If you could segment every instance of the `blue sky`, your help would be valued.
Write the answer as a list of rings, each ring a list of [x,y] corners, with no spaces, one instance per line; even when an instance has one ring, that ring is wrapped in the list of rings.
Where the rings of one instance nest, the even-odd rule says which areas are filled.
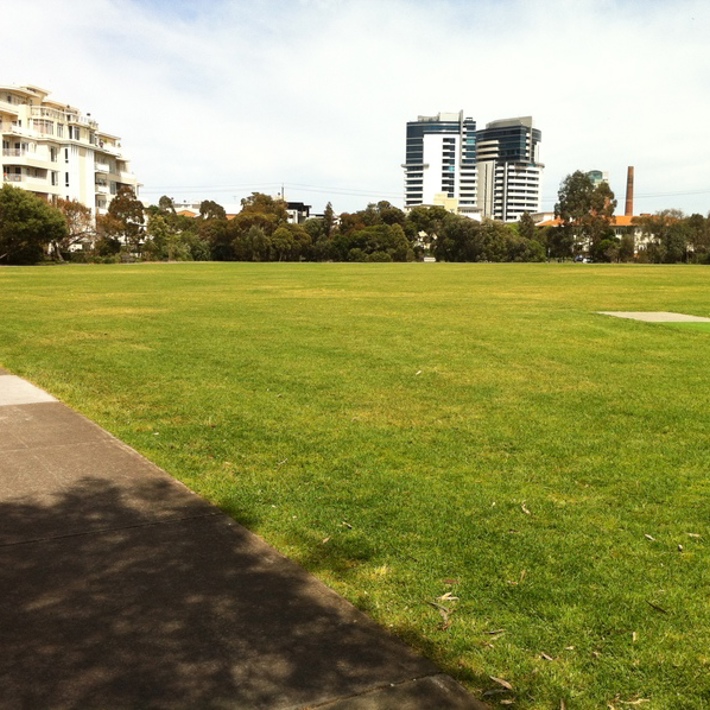
[[[35,84],[51,90],[53,98],[90,112],[104,130],[121,136],[148,203],[165,194],[180,200],[212,199],[229,206],[254,190],[275,194],[283,183],[288,200],[304,200],[320,212],[329,199],[338,211],[359,209],[377,198],[402,203],[405,122],[423,114],[462,110],[479,122],[531,114],[542,132],[543,208],[552,209],[561,179],[578,168],[607,170],[622,210],[627,165],[636,166],[636,213],[671,207],[706,214],[710,209],[710,142],[707,137],[710,114],[710,55],[705,48],[710,31],[710,2],[698,0],[628,2],[604,0],[498,0],[494,2],[451,0],[219,0],[196,2],[157,0],[25,0],[3,7],[4,34],[1,84]]]

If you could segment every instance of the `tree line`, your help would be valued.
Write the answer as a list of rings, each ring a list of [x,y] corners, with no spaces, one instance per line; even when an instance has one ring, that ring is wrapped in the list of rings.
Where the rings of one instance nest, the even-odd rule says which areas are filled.
[[[428,256],[448,262],[529,262],[587,257],[599,261],[695,262],[710,263],[710,220],[699,214],[685,217],[680,211],[669,210],[641,217],[625,233],[614,224],[616,201],[607,183],[593,184],[586,174],[578,170],[562,181],[555,210],[559,222],[553,226],[537,227],[529,213],[513,224],[484,219],[479,221],[450,213],[441,206],[420,206],[405,212],[386,201],[369,204],[365,209],[337,216],[329,202],[322,214],[294,225],[289,219],[285,201],[257,192],[242,200],[239,214],[228,217],[223,207],[210,199],[202,202],[197,217],[177,213],[172,199],[163,195],[156,205],[145,207],[130,188],[120,188],[105,214],[93,218],[90,210],[76,200],[58,200],[55,206],[26,191],[7,185],[0,189],[0,263],[36,263],[43,260],[111,262],[130,261],[301,261],[400,262],[421,260]],[[635,243],[634,229],[643,235],[640,247]]]

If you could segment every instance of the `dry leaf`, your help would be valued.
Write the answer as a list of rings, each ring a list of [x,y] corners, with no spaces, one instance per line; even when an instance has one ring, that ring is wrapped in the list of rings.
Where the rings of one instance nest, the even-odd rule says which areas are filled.
[[[437,598],[441,601],[458,601],[459,597],[452,595],[451,592],[446,592],[446,593],[439,597]]]
[[[419,370],[415,373],[415,375],[419,375],[423,373],[421,372],[423,371]]]
[[[632,634],[632,642],[635,643],[636,643],[638,636],[637,637],[637,632],[634,631]]]
[[[654,609],[664,614],[668,614],[667,610],[657,605],[650,601],[646,600],[649,605]]]
[[[353,529],[353,526],[346,521],[342,521],[341,525],[349,529]]]
[[[500,701],[500,705],[513,705],[515,701],[511,699],[504,699]]]
[[[440,615],[442,616],[443,622],[439,629],[443,630],[447,630],[451,625],[450,616],[454,611],[434,602],[428,601],[427,603],[439,611]]]
[[[495,682],[508,690],[512,691],[513,689],[512,685],[510,683],[503,679],[491,676],[488,677]]]
[[[701,537],[701,535],[696,533],[687,533],[688,536],[695,539],[700,539]]]
[[[555,659],[543,652],[541,652],[541,658],[548,661],[552,661]]]
[[[329,542],[331,538],[329,537],[327,537],[322,540],[322,544],[325,544]]]
[[[649,540],[651,541],[655,541],[655,538],[653,537],[649,534],[645,534],[644,537]]]
[[[489,635],[499,635],[505,633],[505,630],[503,629],[496,629],[498,630],[493,630],[485,632]]]
[[[530,510],[526,507],[525,501],[523,501],[521,505],[521,510],[527,515],[531,515],[531,514]]]
[[[683,552],[684,550],[684,548],[682,544],[678,544],[678,550],[679,552]]]

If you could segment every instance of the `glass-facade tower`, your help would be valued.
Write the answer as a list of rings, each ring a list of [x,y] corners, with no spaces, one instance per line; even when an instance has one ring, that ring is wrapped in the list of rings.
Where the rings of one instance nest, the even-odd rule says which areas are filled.
[[[485,129],[476,130],[476,122],[460,113],[441,113],[435,116],[420,116],[417,121],[407,122],[406,161],[403,166],[405,173],[405,208],[441,203],[442,198],[455,198],[459,213],[508,221],[517,221],[524,212],[538,212],[540,205],[540,182],[543,165],[539,161],[540,131],[532,127],[532,117],[525,117],[501,120],[487,124]]]
[[[460,206],[476,207],[476,122],[461,113],[441,113],[435,116],[420,116],[417,121],[407,122],[405,174],[405,207],[434,203],[436,195],[458,199]]]

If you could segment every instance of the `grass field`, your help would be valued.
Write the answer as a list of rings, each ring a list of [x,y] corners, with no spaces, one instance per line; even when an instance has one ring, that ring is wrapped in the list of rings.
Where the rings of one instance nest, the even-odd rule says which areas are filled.
[[[124,440],[241,521],[439,664],[491,704],[524,708],[710,708],[710,332],[705,328],[643,323],[597,315],[598,310],[665,310],[710,317],[710,268],[681,266],[429,264],[148,264],[0,269],[0,364],[50,391]],[[512,691],[490,677],[506,680]]]

